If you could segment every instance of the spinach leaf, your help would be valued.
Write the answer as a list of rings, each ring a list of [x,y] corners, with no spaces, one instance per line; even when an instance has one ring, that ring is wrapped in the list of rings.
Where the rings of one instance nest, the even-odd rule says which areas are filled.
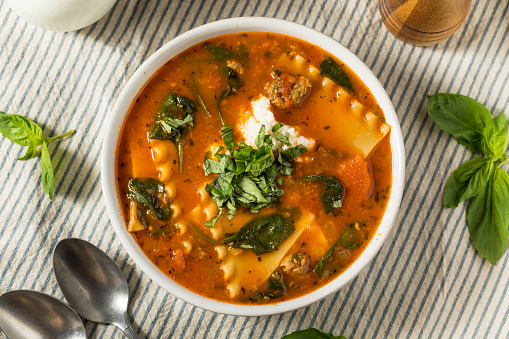
[[[367,240],[367,234],[366,227],[365,223],[359,222],[355,222],[346,225],[341,236],[339,238],[329,249],[326,253],[319,261],[315,266],[313,270],[316,275],[320,277],[327,277],[332,273],[327,267],[332,260],[333,255],[336,250],[341,246],[347,249],[354,249],[358,248],[362,246],[363,242]]]
[[[251,249],[257,255],[270,252],[274,250],[287,238],[294,232],[296,228],[291,221],[278,214],[271,214],[259,217],[252,220],[242,227],[238,232],[231,234],[227,234],[227,237],[219,241],[213,239],[205,235],[196,228],[192,223],[188,222],[197,233],[205,240],[218,244],[229,244],[233,248]]]
[[[365,223],[357,222],[355,223],[350,223],[346,225],[340,238],[341,245],[347,249],[355,249],[360,247],[366,239],[366,234]]]
[[[223,239],[223,243],[231,243],[231,247],[236,248],[250,248],[257,255],[273,251],[289,236],[295,231],[295,227],[292,222],[281,215],[277,214],[271,214],[256,218],[249,222],[233,235],[227,238]]]
[[[267,283],[269,292],[260,292],[260,296],[263,298],[273,299],[282,296],[287,293],[286,292],[287,290],[285,285],[283,276],[284,275],[277,271],[272,274]]]
[[[301,218],[302,214],[300,207],[301,206],[296,206],[292,208],[287,208],[281,207],[277,209],[276,213],[281,215],[288,219],[293,223],[297,221]]]
[[[169,93],[164,101],[158,109],[153,123],[149,131],[149,137],[152,139],[171,140],[177,149],[178,157],[179,172],[182,172],[183,164],[183,156],[184,136],[193,125],[193,117],[194,105],[187,98],[171,93]]]
[[[450,208],[457,207],[459,203],[468,199],[476,195],[486,184],[492,169],[492,162],[482,156],[478,158],[475,158],[461,165],[452,173],[445,186],[444,193],[444,207]]]
[[[427,96],[428,110],[428,115],[441,129],[450,134],[461,144],[467,147],[473,154],[480,154],[483,150],[482,144],[483,136],[483,130],[492,118],[490,112],[482,105],[473,99],[459,94],[452,94],[441,93],[430,96]]]
[[[241,45],[237,47],[235,51],[231,50],[218,46],[206,45],[205,47],[212,56],[214,60],[219,61],[226,61],[230,59],[234,59],[239,61],[243,61],[247,60],[249,54],[245,45]]]
[[[156,179],[150,178],[131,178],[128,183],[128,191],[127,198],[148,209],[160,220],[169,220],[171,216],[172,212],[169,199],[165,191],[165,188],[163,183]]]
[[[281,338],[282,339],[347,339],[347,338],[341,335],[342,336],[336,336],[330,333],[327,333],[317,329],[313,328],[307,328],[309,329],[301,330],[286,335]]]
[[[313,269],[313,271],[317,276],[322,277],[327,277],[330,275],[330,271],[326,270],[326,266],[329,262],[334,252],[341,244],[341,238],[340,238],[332,245],[326,253],[318,262]]]
[[[489,261],[494,265],[503,255],[507,245],[509,218],[509,210],[507,203],[509,200],[509,175],[503,170],[499,168],[495,168],[487,183],[473,199],[467,209],[467,214],[468,226],[471,238],[477,250]]]
[[[324,76],[329,78],[339,85],[345,88],[353,93],[356,93],[351,83],[349,75],[330,57],[326,57],[320,65],[320,73]]]
[[[243,86],[243,82],[234,70],[228,67],[227,66],[228,72],[228,87],[227,89],[223,91],[217,102],[217,108],[222,124],[225,125],[225,121],[221,112],[220,105],[223,99],[224,99],[231,94],[233,94],[239,89]]]
[[[54,141],[65,137],[74,133],[74,129],[61,135],[53,137],[42,137],[42,129],[36,124],[30,120],[20,115],[12,114],[6,114],[0,111],[0,133],[5,137],[15,143],[23,146],[27,146],[27,150],[24,156],[17,159],[24,161],[38,156],[37,151],[41,145],[41,173],[43,190],[53,201],[54,191],[54,175],[50,157],[47,145]]]
[[[500,158],[505,152],[507,146],[508,140],[508,123],[506,118],[504,114],[501,114],[489,121],[483,131],[482,148],[484,154],[491,158],[496,159]]]
[[[342,198],[344,189],[342,184],[338,181],[336,177],[332,176],[310,175],[302,178],[301,181],[313,181],[320,180],[325,182],[326,184],[324,192],[322,194],[322,201],[326,214],[329,214],[334,208],[338,208],[342,207]]]

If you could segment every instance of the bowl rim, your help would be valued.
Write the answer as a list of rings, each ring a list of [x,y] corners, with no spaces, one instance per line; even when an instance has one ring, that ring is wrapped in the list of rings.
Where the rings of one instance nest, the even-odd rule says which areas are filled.
[[[308,306],[336,292],[356,277],[376,255],[387,238],[396,219],[403,193],[405,178],[405,150],[399,121],[390,98],[377,78],[365,64],[356,55],[334,39],[312,28],[299,24],[279,19],[258,17],[241,17],[215,21],[192,29],[178,36],[164,45],[147,59],[135,72],[128,81],[118,97],[107,121],[105,136],[103,140],[101,162],[101,183],[107,211],[112,225],[122,244],[137,265],[154,281],[164,289],[178,298],[195,306],[218,313],[239,316],[265,316],[287,312]],[[357,260],[342,274],[322,287],[304,296],[275,304],[263,305],[245,305],[222,302],[199,295],[183,287],[168,277],[148,259],[128,232],[125,226],[117,193],[115,174],[116,149],[125,119],[129,112],[132,103],[156,71],[167,61],[189,47],[207,39],[221,35],[242,32],[271,32],[289,35],[316,45],[338,58],[354,71],[370,90],[383,110],[387,122],[391,127],[391,142],[393,175],[391,193],[384,216],[375,235]]]

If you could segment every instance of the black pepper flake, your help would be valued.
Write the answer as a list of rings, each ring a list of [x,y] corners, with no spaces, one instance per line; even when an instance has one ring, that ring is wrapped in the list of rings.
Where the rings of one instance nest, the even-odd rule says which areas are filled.
[[[262,257],[258,257],[257,259],[260,263],[262,261]]]
[[[173,163],[174,164],[178,163],[177,162],[174,158]]]
[[[187,179],[182,182],[191,182],[190,178],[187,178]]]
[[[190,146],[194,146],[194,141],[191,137],[189,140],[189,142]]]
[[[326,126],[325,125],[324,130],[328,130],[330,127],[331,126]]]

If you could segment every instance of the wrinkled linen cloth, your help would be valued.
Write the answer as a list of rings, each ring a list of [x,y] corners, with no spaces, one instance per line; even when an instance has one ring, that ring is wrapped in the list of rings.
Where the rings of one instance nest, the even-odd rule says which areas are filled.
[[[413,47],[394,38],[381,22],[377,1],[247,1],[205,0],[201,1],[121,0],[96,24],[75,32],[61,33],[46,31],[27,23],[10,10],[5,1],[0,0],[0,111],[24,115],[41,125],[45,136],[60,134],[75,128],[75,135],[48,146],[55,169],[55,199],[51,202],[42,191],[39,160],[16,161],[25,151],[1,136],[0,146],[0,293],[15,289],[33,289],[63,299],[52,270],[52,253],[59,240],[70,236],[88,240],[106,252],[121,269],[129,282],[130,294],[129,317],[141,338],[278,338],[295,330],[313,327],[350,338],[410,337],[459,338],[503,338],[509,334],[509,257],[507,253],[494,267],[474,250],[467,229],[464,204],[452,210],[442,208],[444,184],[453,170],[473,155],[435,125],[427,116],[426,95],[441,92],[460,93],[478,100],[496,114],[509,111],[508,1],[474,1],[464,24],[449,40],[427,48]],[[202,310],[178,299],[158,286],[133,262],[119,241],[109,221],[101,191],[100,174],[100,152],[107,119],[118,95],[138,67],[162,45],[191,28],[220,19],[243,16],[277,17],[312,27],[342,43],[363,60],[379,79],[392,100],[401,123],[406,151],[406,183],[401,209],[388,239],[372,262],[354,279],[338,292],[310,306],[295,311],[268,317],[233,317]],[[113,326],[85,322],[89,338],[122,338],[123,334]]]

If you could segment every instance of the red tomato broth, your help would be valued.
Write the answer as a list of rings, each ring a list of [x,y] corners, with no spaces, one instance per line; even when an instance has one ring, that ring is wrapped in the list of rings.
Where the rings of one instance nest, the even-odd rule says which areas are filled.
[[[253,300],[254,290],[244,291],[233,299],[229,293],[215,245],[203,239],[187,226],[185,232],[172,226],[173,232],[163,236],[150,236],[151,230],[132,232],[133,237],[150,260],[163,272],[176,282],[197,293],[214,299],[232,303],[279,302],[305,295],[334,279],[357,259],[374,235],[383,216],[391,188],[392,170],[392,158],[389,135],[385,137],[366,160],[356,154],[356,148],[340,137],[341,122],[336,116],[341,107],[335,99],[320,89],[320,83],[314,82],[311,94],[301,105],[288,110],[271,107],[276,120],[296,128],[303,137],[317,139],[317,145],[301,156],[304,162],[294,162],[292,176],[281,176],[285,193],[281,196],[279,207],[303,207],[314,215],[313,225],[303,231],[287,253],[299,252],[308,255],[310,268],[305,275],[285,275],[286,295],[270,300]],[[278,34],[248,33],[221,36],[196,45],[181,53],[161,67],[134,101],[126,118],[117,151],[117,187],[127,225],[130,217],[126,186],[135,166],[137,177],[160,178],[154,162],[148,134],[157,109],[169,91],[191,99],[196,107],[194,114],[194,126],[185,137],[183,172],[179,174],[176,161],[173,161],[171,180],[176,186],[176,194],[171,203],[181,206],[180,216],[191,219],[192,209],[200,205],[200,196],[197,192],[204,183],[213,181],[215,175],[204,176],[203,157],[212,144],[222,144],[220,130],[222,126],[216,110],[216,100],[227,85],[227,80],[217,61],[199,61],[195,59],[211,59],[205,45],[221,46],[233,50],[240,45],[245,45],[250,57],[241,65],[245,68],[244,86],[221,103],[221,109],[227,125],[233,125],[236,142],[240,141],[238,124],[245,119],[244,112],[249,111],[251,100],[261,94],[266,95],[264,89],[276,62],[270,57],[291,50],[302,56],[317,69],[328,54],[318,47],[298,39]],[[348,223],[365,222],[367,238],[359,248],[349,249],[349,258],[338,257],[337,253],[330,263],[335,269],[331,276],[323,278],[313,273],[312,268],[339,237]],[[320,197],[324,185],[318,182],[303,182],[298,179],[311,174],[335,175],[344,186],[343,206],[329,214],[325,213]],[[347,66],[335,60],[348,74],[357,94],[353,97],[383,120],[383,113],[370,91]],[[258,215],[239,209],[230,223],[224,215],[217,222],[226,229],[225,233],[236,231],[252,218],[276,212],[276,207],[262,209]],[[191,89],[192,73],[199,92],[213,117],[207,118],[198,107]],[[192,249],[187,253],[183,242],[191,243]],[[202,225],[195,224],[203,233],[209,232]],[[172,145],[170,153],[175,160],[176,152]],[[261,284],[258,289],[267,291],[267,284]]]

